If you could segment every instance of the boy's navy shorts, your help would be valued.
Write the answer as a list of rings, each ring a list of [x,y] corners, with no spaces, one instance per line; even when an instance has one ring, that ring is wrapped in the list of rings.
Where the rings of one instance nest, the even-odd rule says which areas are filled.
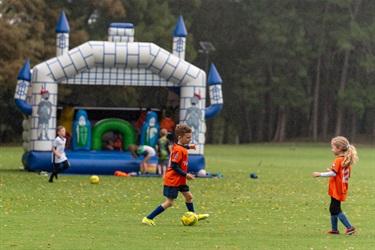
[[[168,198],[175,199],[177,198],[178,194],[178,192],[186,192],[190,191],[188,185],[181,185],[177,187],[168,186],[164,185],[163,195]]]

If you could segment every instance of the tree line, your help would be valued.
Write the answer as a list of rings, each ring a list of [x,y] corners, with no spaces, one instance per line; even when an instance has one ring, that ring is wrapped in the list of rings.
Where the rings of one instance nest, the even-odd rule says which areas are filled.
[[[135,40],[155,43],[171,51],[171,37],[179,15],[183,16],[188,31],[186,60],[205,70],[207,61],[214,63],[223,81],[224,105],[220,115],[208,121],[207,143],[224,143],[279,142],[295,139],[318,141],[329,140],[331,136],[344,135],[355,141],[363,137],[375,138],[375,0],[283,0],[279,1],[225,0],[73,0],[2,0],[0,4],[0,105],[1,142],[17,140],[22,134],[21,124],[22,116],[13,103],[17,74],[28,57],[32,66],[55,56],[55,28],[62,9],[66,13],[71,30],[70,37],[70,49],[89,40],[107,40],[107,26],[113,22],[132,22],[135,27]],[[155,91],[151,89],[138,90],[127,87],[120,90],[103,89],[104,97],[96,103],[136,106],[143,100],[142,106],[165,106],[162,96],[155,98]],[[199,41],[210,41],[216,49],[208,54],[200,53]],[[79,101],[83,103],[93,102],[94,90],[87,87],[84,97],[80,96]],[[75,93],[70,87],[61,91],[62,99],[74,98]]]

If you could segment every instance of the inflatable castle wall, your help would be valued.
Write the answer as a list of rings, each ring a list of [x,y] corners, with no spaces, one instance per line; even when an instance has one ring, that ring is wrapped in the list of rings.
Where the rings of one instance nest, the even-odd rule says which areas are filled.
[[[126,23],[111,23],[108,30],[108,41],[89,41],[69,51],[69,39],[70,27],[63,11],[56,29],[56,57],[35,66],[30,71],[30,63],[28,59],[20,71],[14,98],[16,105],[24,115],[23,126],[23,148],[25,152],[22,161],[26,169],[33,171],[51,171],[51,154],[52,142],[56,135],[57,120],[58,86],[62,84],[106,86],[145,86],[178,88],[180,93],[179,122],[188,124],[193,129],[193,136],[192,143],[197,144],[197,150],[190,150],[189,167],[189,172],[196,172],[205,168],[204,153],[206,126],[205,120],[216,116],[222,108],[223,100],[221,87],[222,81],[214,65],[211,65],[208,81],[203,70],[185,61],[185,53],[187,32],[181,15],[174,30],[172,54],[154,43],[134,42],[134,28],[132,24]],[[72,165],[67,172],[89,174],[112,174],[117,170],[128,172],[133,171],[138,171],[140,159],[133,159],[128,152],[104,152],[97,147],[103,133],[111,129],[114,122],[123,136],[126,144],[138,144],[132,128],[127,121],[100,122],[95,125],[89,123],[88,118],[84,111],[77,117],[73,128],[67,128],[67,131],[73,130],[73,141],[81,143],[66,153]],[[206,87],[209,87],[210,106],[206,107]]]

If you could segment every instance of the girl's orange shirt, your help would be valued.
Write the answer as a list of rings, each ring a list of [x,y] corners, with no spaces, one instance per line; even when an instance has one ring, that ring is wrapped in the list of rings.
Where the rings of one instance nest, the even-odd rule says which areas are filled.
[[[331,167],[330,170],[336,172],[336,176],[334,177],[330,177],[329,181],[328,190],[328,195],[329,195],[337,200],[341,201],[345,201],[348,191],[348,180],[350,176],[351,170],[351,166],[345,167],[341,166],[344,159],[344,157],[337,157],[333,162]]]

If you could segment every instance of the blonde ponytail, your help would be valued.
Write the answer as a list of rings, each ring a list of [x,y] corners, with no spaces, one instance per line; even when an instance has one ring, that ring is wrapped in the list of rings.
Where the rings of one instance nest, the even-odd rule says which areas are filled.
[[[348,139],[342,136],[338,136],[334,138],[333,138],[331,142],[339,149],[345,152],[343,164],[343,167],[346,167],[354,165],[358,160],[358,155],[355,147],[349,143]]]

